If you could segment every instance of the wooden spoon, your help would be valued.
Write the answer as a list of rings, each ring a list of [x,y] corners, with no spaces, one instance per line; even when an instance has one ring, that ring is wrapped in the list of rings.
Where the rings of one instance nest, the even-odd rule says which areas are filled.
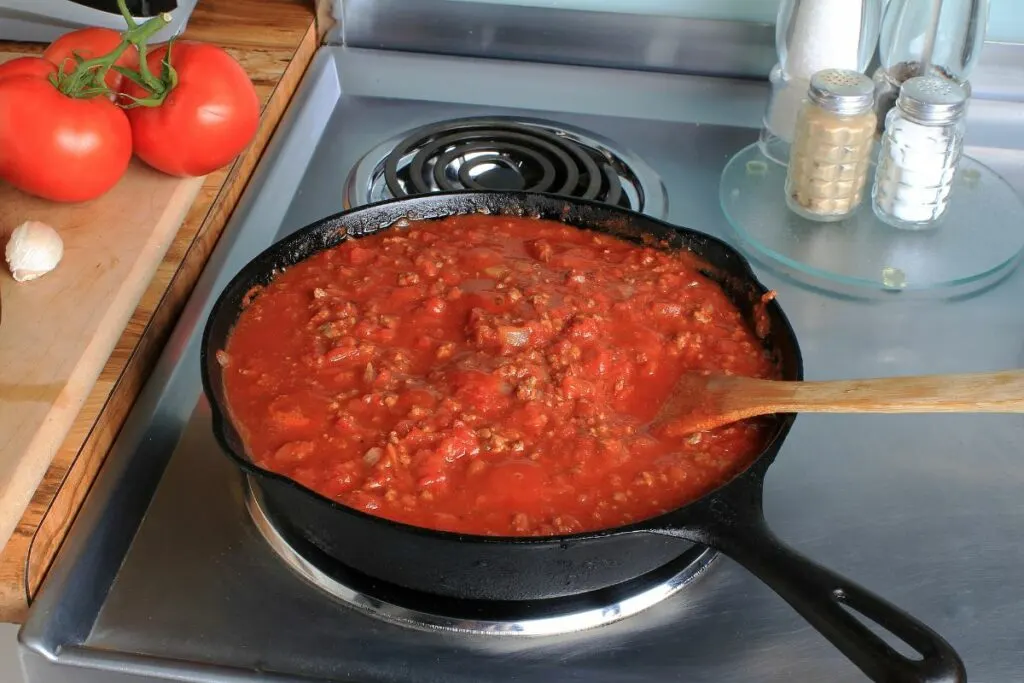
[[[746,418],[775,413],[812,412],[837,413],[930,413],[947,412],[970,413],[1024,413],[1024,369],[985,373],[912,376],[855,380],[813,381],[778,381],[735,376],[686,374],[680,379],[652,423],[652,427],[674,436],[681,436],[718,427]]]

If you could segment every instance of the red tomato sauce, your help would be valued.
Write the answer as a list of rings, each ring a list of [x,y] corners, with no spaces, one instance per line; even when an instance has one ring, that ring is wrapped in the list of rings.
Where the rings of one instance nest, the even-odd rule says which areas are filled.
[[[761,343],[720,287],[698,271],[704,265],[691,254],[659,250],[549,221],[479,215],[418,222],[340,244],[287,269],[252,297],[218,359],[224,367],[228,407],[253,460],[263,467],[282,474],[327,497],[368,513],[421,527],[474,534],[513,536],[562,534],[620,526],[677,508],[716,488],[747,466],[764,447],[765,425],[754,420],[680,438],[654,434],[647,427],[678,377],[685,371],[775,377],[778,373]]]

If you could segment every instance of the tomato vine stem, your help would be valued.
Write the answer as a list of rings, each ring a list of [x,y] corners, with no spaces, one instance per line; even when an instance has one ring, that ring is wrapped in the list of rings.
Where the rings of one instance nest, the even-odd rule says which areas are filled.
[[[152,94],[144,100],[131,98],[133,106],[151,100],[161,103],[172,85],[171,79],[166,77],[170,67],[169,63],[165,64],[164,79],[155,77],[148,67],[146,56],[148,40],[168,24],[172,18],[169,13],[163,13],[140,24],[134,20],[127,8],[126,0],[117,0],[118,7],[128,25],[118,46],[108,54],[90,59],[84,59],[75,53],[76,64],[70,72],[66,72],[63,63],[59,68],[57,74],[50,77],[51,83],[63,94],[70,97],[85,99],[113,94],[105,81],[108,72],[112,69],[141,86]],[[139,53],[139,71],[135,71],[116,65],[116,61],[133,45]]]

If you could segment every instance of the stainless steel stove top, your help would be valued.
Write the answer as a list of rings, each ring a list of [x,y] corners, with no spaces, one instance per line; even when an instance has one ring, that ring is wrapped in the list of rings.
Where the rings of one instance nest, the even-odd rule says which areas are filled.
[[[193,681],[517,682],[542,681],[674,681],[703,682],[862,681],[863,676],[778,597],[725,557],[684,589],[636,615],[585,632],[523,639],[413,629],[371,616],[326,595],[276,555],[247,513],[244,482],[215,445],[199,383],[199,334],[214,297],[241,266],[277,238],[345,206],[345,178],[373,149],[415,128],[454,118],[503,116],[540,119],[605,140],[631,164],[645,163],[666,187],[667,220],[729,238],[716,198],[718,177],[728,157],[755,139],[765,95],[762,83],[324,47],[307,73],[303,87],[218,246],[165,352],[96,484],[21,633],[23,659],[30,683],[132,683],[169,679]],[[765,485],[765,513],[776,532],[803,552],[874,590],[937,629],[963,655],[971,680],[1000,683],[1019,680],[1024,642],[1024,583],[1019,579],[1024,560],[1024,458],[1020,457],[1024,420],[1021,416],[805,416],[800,416]],[[1001,369],[1024,363],[1024,276],[1019,271],[983,293],[956,300],[850,300],[803,288],[759,265],[761,279],[775,289],[802,342],[808,379]],[[970,152],[1024,189],[1024,129],[1004,103],[974,102]]]

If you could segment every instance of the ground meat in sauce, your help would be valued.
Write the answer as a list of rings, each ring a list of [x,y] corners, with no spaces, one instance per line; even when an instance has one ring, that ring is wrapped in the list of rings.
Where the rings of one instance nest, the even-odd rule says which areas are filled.
[[[490,535],[549,535],[612,527],[655,516],[703,495],[743,469],[763,446],[764,425],[751,421],[677,439],[655,436],[646,427],[680,373],[697,371],[775,378],[778,374],[759,341],[721,289],[697,270],[703,265],[690,254],[673,253],[537,219],[474,215],[418,222],[406,229],[392,229],[323,251],[283,272],[247,305],[218,360],[223,365],[229,409],[255,462],[342,503],[384,518],[435,529]]]

